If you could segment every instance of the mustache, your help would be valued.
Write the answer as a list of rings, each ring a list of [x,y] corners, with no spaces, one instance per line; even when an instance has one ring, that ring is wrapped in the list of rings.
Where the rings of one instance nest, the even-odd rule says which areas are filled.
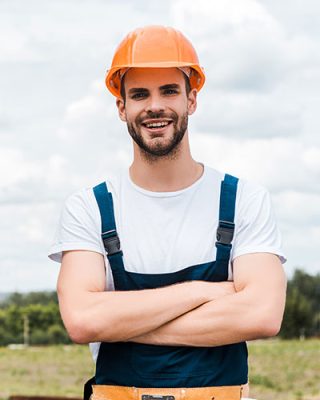
[[[151,111],[146,114],[148,115],[138,116],[136,119],[136,123],[141,124],[146,119],[163,119],[168,118],[166,119],[171,119],[174,121],[178,120],[178,117],[176,113],[155,112],[154,112]]]

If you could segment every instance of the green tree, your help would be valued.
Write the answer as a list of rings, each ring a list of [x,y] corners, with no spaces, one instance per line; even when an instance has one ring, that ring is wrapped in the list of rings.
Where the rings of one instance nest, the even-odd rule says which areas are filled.
[[[34,292],[27,294],[12,293],[0,309],[0,345],[6,345],[10,343],[23,343],[24,337],[24,320],[26,320],[29,330],[29,336],[30,344],[42,344],[69,343],[71,342],[65,329],[61,318],[56,293],[47,292],[41,292],[39,293]]]
[[[280,336],[284,338],[295,338],[303,336],[307,337],[320,335],[320,274],[313,276],[308,274],[300,269],[297,269],[288,284],[286,306]]]
[[[297,287],[294,287],[288,291],[285,312],[281,330],[281,336],[284,338],[294,338],[302,336],[309,336],[312,326],[312,318],[313,316],[311,307],[310,302],[306,299],[304,295],[300,293]]]
[[[0,308],[5,308],[11,305],[24,306],[32,304],[40,304],[44,305],[48,304],[52,302],[54,303],[58,303],[57,293],[52,291],[43,291],[39,292],[31,292],[22,294],[17,292],[12,293],[10,296],[0,303]]]

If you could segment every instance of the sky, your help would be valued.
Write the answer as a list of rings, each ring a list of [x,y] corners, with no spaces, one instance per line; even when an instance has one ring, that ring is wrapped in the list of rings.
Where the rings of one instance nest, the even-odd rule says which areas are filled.
[[[43,290],[54,290],[60,265],[48,259],[47,253],[54,236],[63,202],[72,193],[84,187],[92,186],[116,171],[127,168],[132,160],[132,146],[124,123],[118,119],[114,98],[104,86],[104,78],[117,45],[129,31],[141,26],[156,24],[172,26],[182,31],[193,42],[206,75],[206,82],[198,97],[198,109],[190,119],[189,131],[192,154],[195,159],[217,169],[263,185],[270,191],[278,223],[283,239],[283,249],[288,258],[285,269],[289,277],[298,266],[313,274],[320,272],[318,257],[320,238],[320,132],[319,106],[320,80],[320,3],[315,0],[196,0],[129,1],[89,0],[0,0],[0,287],[0,292]]]

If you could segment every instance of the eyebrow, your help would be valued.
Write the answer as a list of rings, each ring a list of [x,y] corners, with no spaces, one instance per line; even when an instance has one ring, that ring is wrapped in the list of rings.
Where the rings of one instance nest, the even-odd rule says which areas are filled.
[[[180,85],[179,84],[171,83],[173,84],[168,84],[161,86],[160,85],[160,90],[173,89],[179,89],[180,87]]]
[[[130,89],[129,89],[128,93],[131,94],[133,94],[139,92],[147,92],[149,91],[145,88],[132,88]]]
[[[160,86],[159,90],[175,89],[179,89],[181,85],[173,83],[172,84],[168,84]],[[149,90],[145,88],[132,88],[130,89],[129,89],[128,93],[131,94],[139,93],[144,92],[149,92]]]

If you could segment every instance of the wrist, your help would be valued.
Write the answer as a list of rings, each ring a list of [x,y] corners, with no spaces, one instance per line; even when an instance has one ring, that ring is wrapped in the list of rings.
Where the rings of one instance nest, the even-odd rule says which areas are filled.
[[[212,300],[208,291],[208,282],[195,280],[195,281],[186,282],[190,284],[186,287],[187,291],[187,296],[188,296],[193,299],[196,305],[196,307],[209,301]]]

